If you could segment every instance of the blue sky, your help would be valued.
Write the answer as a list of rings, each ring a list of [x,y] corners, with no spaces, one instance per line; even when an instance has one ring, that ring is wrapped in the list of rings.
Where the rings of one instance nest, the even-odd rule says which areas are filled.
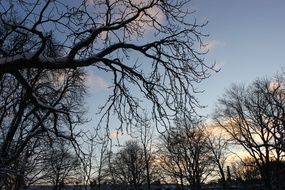
[[[196,11],[195,16],[200,20],[208,20],[208,24],[205,30],[209,33],[210,37],[206,40],[209,43],[210,51],[206,57],[207,63],[215,62],[221,66],[221,71],[213,75],[201,85],[205,92],[198,96],[202,104],[209,106],[199,113],[206,114],[211,114],[215,106],[217,100],[232,83],[243,83],[247,84],[259,77],[271,76],[280,70],[282,66],[284,67],[285,54],[284,50],[285,38],[285,1],[279,0],[213,0],[192,0],[193,7]]]
[[[210,52],[205,56],[206,60],[209,64],[216,63],[221,68],[220,72],[214,74],[200,85],[200,89],[206,91],[201,94],[196,94],[202,105],[207,105],[208,107],[198,112],[204,115],[210,115],[214,110],[216,101],[232,83],[243,83],[247,84],[259,77],[271,76],[280,70],[284,64],[285,56],[284,50],[285,38],[285,1],[281,0],[209,0],[192,0],[190,9],[197,11],[193,14],[200,22],[209,21],[208,25],[204,28],[204,32],[210,35],[205,41],[208,45]],[[94,125],[96,121],[95,115],[98,105],[103,103],[103,101],[108,95],[106,88],[109,84],[104,80],[105,74],[94,71],[94,78],[90,78],[91,87],[87,100],[89,111],[87,116],[94,120],[87,125]]]

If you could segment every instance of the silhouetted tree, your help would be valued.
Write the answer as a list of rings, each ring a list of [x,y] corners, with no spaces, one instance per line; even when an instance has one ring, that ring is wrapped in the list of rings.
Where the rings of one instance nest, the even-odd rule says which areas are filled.
[[[145,115],[145,119],[138,125],[140,125],[139,130],[140,141],[139,141],[142,146],[144,157],[144,163],[146,170],[146,175],[147,189],[150,190],[151,187],[150,186],[152,181],[154,177],[155,170],[153,161],[154,158],[153,154],[154,156],[153,134],[153,127],[152,129],[150,123],[148,120],[146,116]]]
[[[241,176],[242,179],[246,181],[253,181],[261,178],[260,171],[259,171],[256,163],[255,160],[250,157],[245,157],[247,158],[243,158],[241,161],[239,168]]]
[[[44,171],[43,172],[45,176],[43,180],[44,182],[48,182],[53,184],[54,188],[53,187],[54,190],[63,189],[63,185],[68,181],[76,181],[76,177],[78,177],[80,167],[80,163],[79,159],[76,154],[72,153],[70,150],[66,141],[59,141],[52,144],[52,145],[45,154],[45,156],[43,162]]]
[[[243,147],[247,152],[255,161],[256,164],[265,183],[267,189],[273,189],[272,184],[272,172],[270,169],[269,163],[273,160],[281,161],[284,150],[284,136],[285,124],[284,120],[285,110],[285,86],[284,73],[272,79],[260,79],[255,81],[247,87],[240,85],[234,85],[228,90],[226,92],[223,97],[219,99],[219,102],[215,117],[220,126],[224,128],[234,141]]]
[[[213,157],[211,149],[208,142],[209,138],[207,134],[203,129],[202,123],[197,120],[183,120],[185,119],[177,121],[177,128],[174,128],[171,130],[162,138],[163,142],[163,152],[162,167],[170,177],[177,179],[178,183],[180,183],[183,190],[185,184],[190,185],[192,189],[201,189],[201,185],[207,178],[213,170]]]
[[[84,88],[82,81],[84,75],[80,71],[66,70],[59,70],[55,71],[27,69],[27,70],[18,71],[31,83],[31,87],[36,95],[40,97],[39,99],[45,107],[54,107],[58,111],[53,111],[49,109],[44,109],[40,106],[35,105],[29,97],[29,93],[12,75],[8,74],[3,75],[0,84],[0,137],[0,176],[10,176],[10,180],[16,173],[13,166],[26,152],[33,152],[30,148],[34,146],[32,144],[44,135],[52,141],[56,138],[61,138],[68,139],[75,142],[76,134],[73,130],[76,125],[84,122],[82,115],[84,112],[82,105],[83,102]],[[6,177],[1,177],[0,184],[5,183]],[[32,156],[30,153],[26,155]]]
[[[106,72],[110,79],[111,94],[101,108],[102,117],[101,124],[108,122],[114,112],[120,121],[127,124],[140,118],[146,101],[153,107],[152,118],[157,122],[166,122],[165,120],[171,119],[175,113],[191,111],[199,104],[193,94],[196,90],[194,85],[209,76],[208,70],[214,68],[204,63],[203,56],[206,52],[201,51],[202,39],[205,35],[201,32],[204,24],[197,24],[192,17],[187,0],[178,1],[160,0],[137,1],[133,0],[100,0],[96,1],[86,0],[75,2],[63,2],[59,0],[53,0],[29,2],[17,0],[0,2],[0,10],[1,14],[0,23],[3,29],[0,33],[0,78],[11,77],[26,91],[28,100],[35,106],[51,112],[55,115],[68,115],[68,111],[59,109],[56,105],[46,105],[40,94],[36,93],[36,89],[32,88],[33,83],[22,73],[23,69],[40,69],[52,72],[68,69],[77,70],[83,67],[90,67],[102,72]],[[45,51],[51,47],[61,49],[61,54],[52,53],[46,54]],[[56,43],[49,43],[54,36]],[[48,82],[53,82],[54,78],[48,78]],[[135,96],[133,91],[137,92]]]
[[[124,148],[120,150],[115,155],[112,159],[110,165],[110,172],[111,172],[113,176],[112,177],[116,184],[124,185],[128,185],[136,190],[140,188],[142,184],[146,184],[147,182],[147,169],[145,165],[145,155],[143,147],[141,147],[137,141],[127,141]],[[149,160],[149,165],[151,164]],[[147,154],[149,154],[148,151]]]
[[[223,185],[224,189],[226,189],[226,161],[229,155],[229,151],[228,150],[229,146],[229,142],[228,140],[222,132],[218,133],[220,132],[216,131],[221,129],[215,129],[214,127],[208,126],[208,128],[210,128],[208,132],[209,137],[208,141],[210,149],[210,150],[212,153],[213,158],[213,162],[215,166],[217,174],[220,176],[220,180]]]
[[[84,83],[86,79],[83,68],[93,68],[101,72],[106,72],[110,80],[110,95],[100,108],[101,118],[97,127],[105,129],[108,133],[110,117],[115,114],[119,121],[129,126],[136,120],[141,120],[141,114],[147,106],[152,105],[152,119],[166,127],[169,120],[175,118],[175,114],[191,111],[199,104],[194,95],[196,91],[195,84],[210,76],[208,71],[214,68],[204,63],[203,56],[206,52],[201,51],[204,24],[197,24],[191,16],[191,11],[188,10],[188,0],[177,1],[163,0],[149,0],[145,1],[127,0],[86,0],[73,2],[57,0],[36,1],[30,2],[18,0],[0,1],[0,128],[1,132],[0,145],[0,176],[14,175],[10,169],[11,163],[18,159],[20,155],[31,140],[43,134],[47,137],[51,136],[70,140],[75,144],[77,135],[75,127],[83,122],[82,117],[83,112],[82,107],[84,95]],[[4,183],[5,179],[1,177],[0,185]],[[123,129],[123,125],[119,125],[119,129]]]

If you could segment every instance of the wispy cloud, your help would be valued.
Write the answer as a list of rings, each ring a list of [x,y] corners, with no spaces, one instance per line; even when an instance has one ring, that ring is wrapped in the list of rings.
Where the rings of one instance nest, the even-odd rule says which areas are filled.
[[[107,82],[104,79],[97,75],[92,74],[88,74],[86,78],[86,83],[87,87],[91,89],[92,90],[98,91],[103,90],[107,90],[108,86]]]
[[[201,48],[204,50],[212,50],[222,47],[226,46],[225,45],[225,43],[218,40],[212,40],[208,42],[204,44],[205,45]]]

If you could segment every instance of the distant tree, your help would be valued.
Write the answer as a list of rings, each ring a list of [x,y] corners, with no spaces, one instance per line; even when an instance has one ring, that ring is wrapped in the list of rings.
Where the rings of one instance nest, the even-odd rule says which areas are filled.
[[[67,141],[58,141],[60,142],[53,143],[51,148],[45,153],[44,164],[43,162],[44,172],[43,170],[44,176],[43,181],[46,182],[53,184],[54,188],[52,189],[56,190],[60,190],[65,183],[70,181],[74,183],[77,179],[79,173],[80,167],[80,163],[79,159],[76,154],[72,153],[70,150],[70,148],[66,142]]]
[[[100,153],[97,172],[98,176],[97,178],[98,180],[99,189],[102,183],[102,180],[107,176],[104,176],[104,171],[102,170],[106,169],[106,165],[108,169],[108,164],[110,161],[110,159],[107,146],[108,146],[108,142],[106,139],[101,145],[100,149]]]
[[[263,185],[264,181],[262,178],[260,170],[257,165],[255,160],[251,157],[246,157],[241,160],[235,163],[235,176],[239,176],[234,179],[238,180],[242,180],[246,186],[247,183],[248,184],[256,184]],[[273,189],[275,189],[279,190],[284,189],[285,185],[284,179],[285,169],[285,162],[283,161],[279,161],[274,160],[270,161],[267,167],[269,167],[270,168],[272,184]]]
[[[255,160],[250,157],[245,157],[247,158],[242,159],[240,164],[241,178],[246,181],[253,181],[259,179],[261,179],[260,171],[259,171],[256,163]]]
[[[107,154],[109,139],[107,139],[107,137],[104,139],[100,138],[99,140],[97,137],[98,134],[94,131],[90,131],[86,133],[85,132],[82,138],[80,139],[83,145],[80,150],[81,150],[80,155],[81,168],[80,173],[82,185],[84,185],[86,190],[88,186],[89,186],[91,182],[95,182],[93,181],[97,179],[98,185],[100,185],[101,173],[103,167],[106,166],[108,161]]]
[[[87,162],[87,171],[89,177],[87,179],[89,178],[89,183],[93,184],[94,188],[98,188],[100,189],[102,184],[107,182],[108,181],[112,178],[109,172],[110,158],[111,160],[112,155],[113,154],[109,152],[109,147],[111,143],[107,137],[104,139],[99,139],[99,140],[95,138],[91,140],[90,146],[90,150],[94,149],[93,150],[93,155],[92,157],[91,150],[87,155],[88,161],[82,165],[86,165]]]
[[[192,189],[201,189],[201,185],[207,178],[213,170],[213,157],[211,149],[208,142],[209,138],[207,134],[203,129],[202,121],[194,120],[191,121],[187,120],[181,120],[177,122],[177,128],[174,128],[168,132],[165,136],[162,137],[163,142],[162,155],[163,153],[162,167],[171,178],[177,178],[178,183],[180,183],[183,190],[185,184],[190,185]]]
[[[224,134],[221,132],[219,133],[216,131],[210,126],[207,127],[211,129],[208,132],[209,137],[208,141],[210,149],[210,150],[212,153],[213,158],[212,158],[216,169],[215,169],[217,173],[220,177],[220,180],[224,187],[225,190],[226,188],[226,179],[227,181],[226,174],[226,162],[228,158],[229,154],[228,147],[229,149],[229,143],[228,139],[226,139]]]
[[[243,147],[255,162],[265,183],[267,189],[273,189],[272,184],[272,172],[269,163],[273,160],[280,161],[283,159],[284,149],[284,140],[285,124],[284,120],[285,110],[285,86],[284,73],[272,79],[260,79],[255,81],[247,87],[240,85],[233,85],[224,95],[219,101],[215,116],[217,122],[231,137],[235,142]]]
[[[145,118],[142,122],[138,128],[139,128],[139,136],[140,138],[139,142],[142,146],[144,157],[144,162],[146,173],[146,179],[147,189],[150,190],[151,187],[150,186],[152,181],[154,177],[155,170],[155,166],[153,162],[154,156],[153,157],[154,152],[153,141],[153,128],[151,128],[151,126],[146,116]]]
[[[145,165],[145,159],[144,150],[139,144],[137,141],[127,141],[124,148],[120,150],[115,155],[112,159],[110,165],[110,170],[108,170],[112,173],[112,177],[116,185],[117,184],[124,185],[128,185],[133,188],[137,190],[141,187],[142,184],[146,184],[147,182],[147,169]],[[151,164],[150,161],[149,164]]]

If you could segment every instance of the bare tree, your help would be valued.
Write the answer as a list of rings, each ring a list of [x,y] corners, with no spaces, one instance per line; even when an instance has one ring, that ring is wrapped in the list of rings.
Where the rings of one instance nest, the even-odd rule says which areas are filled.
[[[250,157],[246,157],[241,160],[239,168],[241,177],[244,180],[249,181],[253,181],[261,178],[260,172],[256,164],[255,160]]]
[[[201,128],[201,122],[196,120],[190,121],[180,120],[177,124],[177,128],[172,129],[167,135],[163,137],[163,146],[164,144],[163,152],[164,158],[162,162],[162,167],[171,177],[176,178],[181,185],[182,189],[184,189],[184,185],[190,185],[192,189],[201,189],[201,185],[207,178],[213,170],[213,158],[211,150],[208,143],[209,136]]]
[[[74,2],[55,0],[50,0],[29,2],[20,0],[0,1],[0,126],[1,133],[0,144],[0,175],[5,176],[12,173],[9,168],[12,162],[18,159],[20,155],[31,140],[43,134],[48,137],[64,138],[75,142],[77,134],[75,127],[83,122],[82,117],[83,112],[82,107],[84,92],[84,84],[86,80],[84,68],[93,68],[101,72],[106,72],[110,80],[111,94],[100,108],[101,118],[98,124],[99,129],[104,123],[108,132],[110,117],[115,114],[121,123],[118,128],[123,130],[123,124],[129,126],[136,120],[141,120],[143,111],[150,107],[152,115],[150,118],[166,127],[170,119],[174,119],[176,114],[190,111],[195,112],[195,107],[200,105],[194,95],[196,91],[195,84],[210,76],[208,71],[214,68],[204,63],[203,56],[206,52],[201,50],[203,34],[202,30],[205,24],[198,24],[191,16],[191,11],[187,10],[188,0],[177,1],[157,0],[138,1],[134,0],[85,0]]]
[[[152,117],[155,121],[164,123],[168,119],[173,118],[173,113],[191,111],[199,104],[192,92],[196,92],[195,84],[209,76],[208,69],[214,68],[204,63],[203,56],[206,52],[201,51],[203,33],[202,29],[205,24],[198,24],[191,16],[191,12],[188,8],[188,0],[179,1],[157,0],[138,1],[134,0],[84,0],[74,3],[52,0],[29,2],[18,0],[1,2],[0,9],[1,14],[0,25],[5,29],[1,31],[0,40],[0,78],[10,75],[23,86],[33,104],[40,108],[60,114],[68,114],[67,111],[61,110],[57,107],[52,105],[46,106],[42,101],[40,95],[35,92],[30,81],[20,71],[27,68],[46,69],[53,71],[60,69],[76,69],[84,67],[91,67],[110,75],[112,92],[106,102],[101,108],[102,117],[101,124],[105,117],[107,124],[114,110],[122,123],[128,124],[137,118],[141,117],[143,106],[140,101],[147,101],[153,106]],[[56,35],[56,47],[62,49],[62,54],[55,56],[50,56],[44,53],[48,47],[50,39]],[[132,88],[143,96],[134,96],[130,90]]]
[[[44,165],[45,171],[43,172],[45,176],[43,180],[44,182],[48,182],[54,185],[54,190],[62,189],[64,184],[66,181],[70,181],[74,182],[78,176],[80,167],[80,163],[79,159],[76,154],[71,152],[67,142],[65,141],[61,141],[53,143],[52,147],[46,152],[44,160]]]
[[[98,181],[99,189],[102,183],[102,179],[104,179],[103,172],[104,168],[106,168],[106,166],[109,166],[105,163],[109,163],[110,159],[108,156],[109,156],[108,151],[108,147],[107,149],[108,143],[109,142],[105,140],[104,142],[103,140],[103,144],[101,144],[100,150],[100,154],[97,172],[98,174],[98,178],[97,176]]]
[[[87,159],[83,165],[86,166],[84,165],[88,166],[84,168],[86,179],[88,179],[85,184],[87,188],[87,183],[94,187],[100,189],[102,184],[109,180],[111,178],[109,174],[109,165],[111,157],[112,157],[109,151],[109,147],[111,143],[109,138],[105,137],[105,139],[96,139],[94,135],[94,138],[91,138],[90,146],[89,147],[89,151],[87,151],[86,157]]]
[[[147,169],[145,166],[145,162],[144,151],[137,141],[127,141],[124,148],[120,150],[115,155],[112,159],[110,165],[110,170],[112,177],[115,182],[115,184],[129,186],[135,189],[139,189],[143,184],[146,184],[147,180]]]
[[[283,75],[279,75],[271,80],[267,79],[260,79],[255,81],[247,87],[235,85],[231,87],[219,101],[219,106],[216,112],[216,116],[215,117],[219,125],[223,127],[235,142],[242,146],[253,159],[254,159],[264,181],[267,189],[273,189],[272,184],[272,174],[269,163],[273,160],[281,161],[284,150],[284,131],[285,127],[284,123],[285,107],[285,98],[284,94],[285,90],[284,84],[285,81]]]
[[[96,148],[96,146],[100,145],[96,142],[95,135],[96,134],[89,133],[85,135],[84,142],[84,147],[81,148],[83,154],[81,160],[80,158],[81,164],[81,173],[83,184],[85,187],[86,190],[87,188],[87,187],[91,182],[92,174],[94,173],[95,167],[95,161],[94,159],[97,155]],[[89,136],[90,135],[92,136]]]
[[[217,168],[217,172],[220,177],[220,180],[223,185],[224,189],[226,189],[226,161],[229,155],[229,150],[228,152],[229,144],[229,140],[225,138],[225,134],[217,132],[213,127],[209,126],[207,127],[211,129],[208,132],[208,137],[209,137],[208,141],[210,149],[210,151],[212,152],[213,160],[214,164],[215,162],[215,168]]]
[[[0,77],[0,151],[0,185],[7,182],[8,179],[15,179],[17,168],[15,168],[15,162],[20,161],[22,156],[29,160],[34,150],[30,150],[34,142],[43,135],[52,141],[55,137],[68,139],[75,142],[77,134],[73,132],[75,126],[84,122],[83,115],[84,111],[83,104],[83,98],[85,93],[83,80],[85,76],[81,69],[77,70],[67,69],[50,70],[42,68],[26,68],[19,69],[14,72],[1,72]],[[0,55],[1,59],[5,59],[11,56],[19,56],[24,52],[29,52],[29,47],[33,46],[32,36],[21,33],[13,32],[12,26],[4,24],[1,19],[0,39]],[[62,52],[62,47],[57,46],[53,37],[50,34],[46,41],[46,47],[42,52],[42,56],[55,57],[60,56]],[[9,18],[11,22],[16,23],[21,19],[15,15]],[[5,15],[1,13],[1,18]]]
[[[251,157],[244,157],[244,158],[240,160],[233,163],[232,163],[234,167],[231,168],[234,169],[234,179],[238,180],[242,181],[241,180],[245,182],[245,184],[257,184],[262,185],[263,180],[261,175],[260,170],[255,160]],[[285,185],[284,181],[281,176],[284,175],[285,162],[284,161],[280,161],[272,160],[269,164],[271,169],[273,182],[276,189],[284,189],[284,185]]]
[[[16,160],[18,167],[13,170],[18,172],[17,173],[16,175],[17,177],[15,181],[14,179],[14,183],[18,185],[13,187],[15,188],[13,189],[20,189],[24,187],[29,187],[34,184],[37,183],[46,177],[44,174],[45,166],[44,167],[45,155],[47,148],[45,147],[49,147],[49,143],[43,138],[38,138],[31,140],[19,157],[20,160]]]
[[[146,170],[147,185],[147,189],[150,190],[151,181],[153,180],[154,167],[153,162],[154,157],[153,156],[153,133],[153,128],[151,128],[151,126],[146,116],[145,117],[145,118],[140,125],[142,125],[138,128],[140,129],[139,133],[140,139],[141,146],[142,145],[144,157],[144,163]]]

